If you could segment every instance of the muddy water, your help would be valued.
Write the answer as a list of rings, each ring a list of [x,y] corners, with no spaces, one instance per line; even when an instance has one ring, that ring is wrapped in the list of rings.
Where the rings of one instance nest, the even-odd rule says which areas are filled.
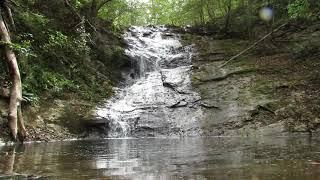
[[[320,176],[320,139],[310,139],[306,137],[273,137],[245,138],[225,137],[215,138],[160,139],[153,138],[147,139],[113,139],[99,140],[44,143],[36,143],[21,145],[0,147],[0,177],[10,179],[10,177],[28,178],[61,179],[179,179],[203,179],[266,180],[276,180],[280,179],[297,180],[317,180]]]

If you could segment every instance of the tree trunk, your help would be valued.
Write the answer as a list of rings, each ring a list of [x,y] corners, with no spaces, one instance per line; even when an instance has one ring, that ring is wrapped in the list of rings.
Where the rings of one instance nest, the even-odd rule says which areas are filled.
[[[95,19],[97,17],[98,13],[98,5],[97,0],[92,0],[91,7],[90,6],[90,11],[89,18]]]
[[[15,26],[13,18],[11,9],[10,9],[8,0],[4,0],[3,5],[4,11],[5,9],[6,15],[7,21],[8,21],[12,29],[15,31]]]
[[[11,41],[9,33],[3,18],[0,10],[0,35],[2,40],[5,44],[4,49],[5,59],[8,65],[9,69],[10,76],[12,83],[10,98],[9,108],[8,121],[9,125],[12,135],[12,136],[16,141],[18,130],[18,115],[20,116],[19,125],[19,134],[22,140],[24,139],[26,135],[26,131],[23,122],[21,110],[22,90],[21,80],[20,75],[19,69],[16,57],[14,53],[9,46],[10,43],[11,45]]]
[[[95,25],[96,21],[95,23],[97,17],[98,17],[99,10],[105,5],[109,2],[113,0],[92,0],[91,3],[91,5],[89,9],[89,13],[90,14],[86,15],[88,19],[90,19],[92,24]]]
[[[232,4],[232,0],[229,0],[228,2],[227,9],[226,14],[227,12],[226,16],[226,20],[225,23],[224,32],[227,34],[229,30],[231,15]]]
[[[27,136],[27,132],[24,124],[24,120],[22,112],[22,107],[20,106],[22,105],[18,106],[18,124],[19,132],[18,130],[19,139],[22,143],[24,141]]]

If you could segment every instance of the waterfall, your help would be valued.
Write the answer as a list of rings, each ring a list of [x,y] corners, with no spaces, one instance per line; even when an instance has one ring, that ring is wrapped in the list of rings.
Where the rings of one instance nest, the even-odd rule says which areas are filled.
[[[200,130],[198,120],[203,115],[200,107],[197,103],[201,97],[197,93],[192,91],[190,78],[191,68],[191,60],[193,52],[192,46],[183,46],[180,41],[178,34],[171,33],[166,27],[131,27],[125,35],[125,39],[128,44],[128,48],[126,50],[126,54],[133,60],[133,72],[126,78],[131,78],[134,83],[129,84],[125,87],[118,90],[115,95],[102,106],[97,109],[96,114],[109,122],[108,136],[112,137],[131,136],[148,136],[192,134]]]

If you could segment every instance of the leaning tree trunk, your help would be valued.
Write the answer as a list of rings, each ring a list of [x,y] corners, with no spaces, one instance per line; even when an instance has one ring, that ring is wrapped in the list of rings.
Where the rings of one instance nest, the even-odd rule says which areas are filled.
[[[12,83],[10,98],[9,108],[8,121],[10,130],[15,141],[17,139],[18,129],[19,127],[19,138],[23,141],[26,136],[26,131],[25,127],[23,123],[23,118],[21,110],[22,90],[21,80],[20,75],[19,69],[16,57],[14,53],[10,47],[8,46],[11,44],[11,40],[8,29],[0,11],[0,35],[4,45],[3,50],[4,48],[5,59],[9,69],[10,76]]]

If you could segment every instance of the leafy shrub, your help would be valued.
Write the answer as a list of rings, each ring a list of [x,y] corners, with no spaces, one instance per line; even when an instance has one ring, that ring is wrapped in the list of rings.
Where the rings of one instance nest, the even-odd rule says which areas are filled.
[[[10,44],[11,48],[15,51],[17,55],[23,86],[23,93],[28,95],[29,100],[39,97],[77,97],[94,101],[111,95],[114,82],[119,79],[117,76],[120,72],[120,67],[124,65],[124,51],[121,46],[118,39],[111,33],[101,35],[96,32],[87,33],[85,26],[87,24],[79,24],[79,20],[65,5],[63,0],[37,1],[32,1],[23,2],[19,0],[18,3],[20,6],[15,8],[14,18],[16,26],[16,31],[12,34],[14,43]],[[6,66],[0,63],[0,82],[8,74]],[[78,1],[72,1],[79,12],[88,1],[76,0]],[[97,28],[112,28],[107,24],[100,24]]]
[[[295,1],[289,4],[288,7],[288,13],[291,18],[307,17],[309,14],[307,13],[311,12],[309,10],[309,1],[307,0],[295,0]]]
[[[25,29],[23,30],[31,30],[34,32],[40,32],[46,28],[47,28],[50,21],[48,18],[41,14],[37,13],[30,12],[26,11],[26,12],[19,13],[17,17],[17,22],[19,23],[23,23]]]

